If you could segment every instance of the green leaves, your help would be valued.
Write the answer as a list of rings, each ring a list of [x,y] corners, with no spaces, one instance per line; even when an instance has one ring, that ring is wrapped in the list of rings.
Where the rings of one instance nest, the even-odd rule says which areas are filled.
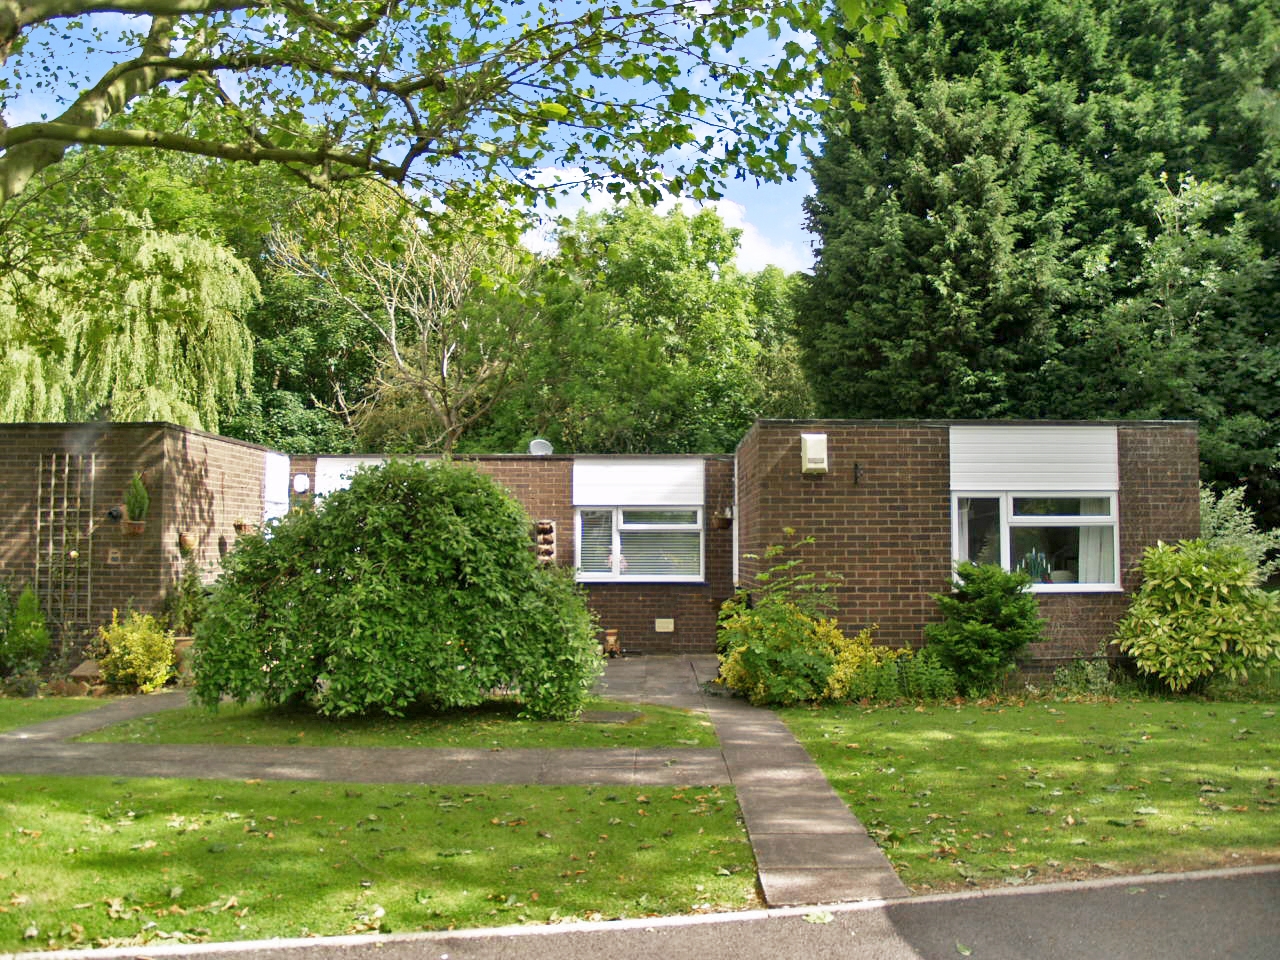
[[[1006,572],[998,564],[958,564],[953,592],[933,595],[946,622],[925,626],[927,649],[935,652],[941,662],[956,673],[958,686],[967,692],[978,693],[990,691],[1013,666],[1016,655],[1029,643],[1041,638],[1044,622],[1039,616],[1036,596],[1026,589],[1031,580],[1024,571]]]
[[[819,0],[766,3],[749,16],[734,4],[686,5],[655,0],[605,6],[550,2],[482,8],[466,0],[448,0],[435,6],[350,4],[343,0],[307,3],[232,4],[185,16],[157,9],[144,39],[131,24],[70,20],[64,43],[118,52],[101,81],[86,70],[52,71],[43,44],[32,51],[22,42],[47,19],[80,13],[72,5],[52,14],[37,5],[25,8],[0,34],[6,50],[11,113],[34,113],[26,95],[69,105],[46,125],[18,124],[5,130],[7,151],[0,159],[0,201],[20,195],[32,177],[58,161],[70,144],[129,145],[286,166],[313,182],[326,185],[372,174],[440,200],[473,184],[500,188],[506,202],[532,199],[540,189],[522,174],[543,166],[575,166],[597,183],[615,179],[650,188],[667,147],[703,135],[740,140],[735,147],[677,161],[718,183],[735,172],[776,179],[789,170],[788,137],[812,131],[806,108],[817,94],[822,63],[843,59],[840,47],[822,50],[839,22]],[[897,32],[901,5],[845,0],[840,5],[849,34],[874,43]],[[821,44],[793,44],[780,54],[786,70],[731,54],[756,31],[776,39],[785,34],[821,37]],[[135,120],[127,108],[162,89],[181,102],[188,119],[154,126]],[[225,77],[236,86],[234,102],[216,85]],[[560,121],[553,128],[529,119]]]
[[[1203,686],[1213,674],[1221,672],[1232,678],[1247,676],[1248,671],[1280,666],[1280,598],[1257,587],[1257,565],[1240,549],[1197,540],[1153,546],[1144,551],[1142,563],[1143,581],[1124,619],[1118,624],[1115,636],[1122,650],[1134,657],[1140,670],[1159,678],[1171,691],[1183,691]]]
[[[412,703],[441,708],[479,704],[498,686],[517,690],[527,713],[542,717],[575,716],[598,671],[593,621],[581,593],[565,574],[538,566],[530,548],[529,522],[520,506],[492,480],[465,466],[396,461],[357,473],[348,489],[330,494],[320,512],[297,511],[272,526],[268,536],[243,536],[230,556],[197,633],[195,694],[200,703],[213,706],[225,695],[241,701],[260,696],[268,705],[302,700],[327,715],[342,716],[372,712],[403,713]]]

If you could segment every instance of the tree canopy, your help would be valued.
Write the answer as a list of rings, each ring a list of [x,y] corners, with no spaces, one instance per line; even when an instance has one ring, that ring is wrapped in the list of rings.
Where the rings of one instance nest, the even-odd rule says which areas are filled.
[[[882,48],[859,71],[866,111],[835,109],[824,116],[825,141],[812,166],[815,188],[807,214],[821,242],[814,274],[801,299],[799,330],[806,366],[824,415],[865,417],[1195,418],[1200,421],[1206,480],[1230,484],[1246,479],[1255,503],[1280,508],[1280,479],[1275,468],[1280,432],[1280,347],[1275,338],[1280,256],[1280,23],[1273,0],[1061,0],[1052,4],[1031,0],[925,0],[912,6],[904,38]]]
[[[73,146],[162,150],[234,161],[278,163],[309,183],[326,184],[371,174],[455,206],[478,189],[526,198],[539,187],[543,168],[559,167],[569,180],[608,181],[709,197],[729,174],[775,178],[795,171],[790,149],[807,128],[823,77],[838,81],[850,70],[849,40],[875,40],[895,31],[903,11],[902,2],[839,0],[850,38],[835,44],[836,22],[824,0],[775,0],[746,7],[730,0],[706,3],[622,0],[600,4],[464,0],[35,0],[0,4],[0,115],[0,203],[20,196],[38,173],[60,162]],[[756,31],[775,41],[768,57],[744,57],[734,48]],[[183,108],[164,116],[130,109],[157,94],[178,99]],[[806,34],[833,42],[806,43]]]
[[[541,275],[542,316],[504,399],[476,430],[471,449],[520,450],[532,435],[543,436],[565,452],[708,452],[732,450],[755,416],[803,416],[811,412],[810,398],[797,366],[791,328],[791,280],[775,268],[745,276],[734,265],[739,236],[711,208],[688,213],[678,206],[663,214],[637,203],[625,203],[599,214],[584,214],[560,230],[557,253]]]

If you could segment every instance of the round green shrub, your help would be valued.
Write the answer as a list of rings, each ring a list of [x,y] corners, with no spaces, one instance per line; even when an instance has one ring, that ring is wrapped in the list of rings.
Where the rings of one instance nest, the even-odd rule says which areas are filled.
[[[969,695],[991,692],[1014,667],[1017,655],[1030,643],[1042,639],[1044,622],[1039,616],[1036,596],[1028,589],[1031,578],[1023,571],[1005,571],[999,565],[964,562],[957,566],[955,583],[951,592],[933,596],[945,621],[925,626],[927,646],[941,664],[953,672],[959,689]]]
[[[1154,677],[1174,692],[1198,689],[1219,672],[1233,679],[1245,678],[1250,670],[1280,667],[1280,597],[1258,588],[1257,562],[1237,547],[1194,540],[1171,545],[1161,543],[1144,551],[1141,567],[1144,578],[1124,619],[1118,624],[1115,637],[1122,651],[1132,656],[1140,672]]]
[[[519,504],[489,478],[464,465],[395,461],[357,472],[348,488],[325,497],[317,510],[294,511],[259,534],[242,537],[226,562],[196,631],[194,692],[198,701],[212,707],[225,695],[242,702],[258,696],[267,703],[306,702],[325,714],[401,713],[414,703],[441,709],[478,704],[500,688],[516,692],[529,716],[575,716],[600,669],[593,621],[581,592],[565,573],[539,566],[533,553],[529,520]]]

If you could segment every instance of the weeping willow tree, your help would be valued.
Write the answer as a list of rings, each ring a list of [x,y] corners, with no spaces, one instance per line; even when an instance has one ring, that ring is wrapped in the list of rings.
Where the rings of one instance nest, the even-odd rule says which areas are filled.
[[[258,284],[248,267],[225,248],[195,235],[157,231],[147,217],[116,209],[102,216],[93,246],[82,244],[55,262],[46,262],[26,276],[11,275],[0,284],[0,420],[9,421],[112,419],[118,421],[163,420],[213,431],[251,386],[252,338],[242,319],[258,296]]]

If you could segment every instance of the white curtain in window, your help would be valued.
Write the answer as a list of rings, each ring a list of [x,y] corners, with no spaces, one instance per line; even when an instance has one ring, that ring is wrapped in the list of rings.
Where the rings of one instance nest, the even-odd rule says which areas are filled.
[[[1108,526],[1085,526],[1080,528],[1079,541],[1079,564],[1078,583],[1111,583],[1115,575],[1113,555],[1113,529]]]

